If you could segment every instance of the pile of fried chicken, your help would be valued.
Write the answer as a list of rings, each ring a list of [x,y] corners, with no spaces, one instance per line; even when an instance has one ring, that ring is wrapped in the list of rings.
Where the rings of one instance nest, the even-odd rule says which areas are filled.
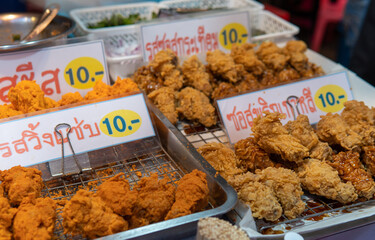
[[[6,104],[0,105],[0,119],[7,118],[18,115],[23,114],[36,112],[40,110],[53,108],[82,102],[90,100],[103,98],[132,92],[139,91],[138,85],[129,78],[125,78],[123,79],[119,77],[112,86],[108,85],[101,81],[96,82],[92,90],[87,93],[83,98],[79,92],[77,92],[64,94],[59,101],[55,101],[50,98],[45,96],[45,94],[40,87],[35,81],[24,80],[17,83],[16,86],[10,88],[8,96],[10,104]]]
[[[178,58],[172,50],[168,49],[158,52],[153,60],[146,66],[140,67],[134,74],[132,78],[169,120],[172,124],[176,124],[179,119],[185,119],[210,127],[217,124],[217,115],[212,104],[216,99],[243,92],[253,91],[275,85],[312,77],[325,74],[321,68],[310,62],[305,54],[307,47],[303,41],[294,40],[287,42],[285,47],[278,47],[275,43],[267,41],[259,45],[247,43],[233,46],[229,55],[217,49],[206,54],[206,65],[194,54],[180,65]]]
[[[194,170],[190,173],[184,175],[177,183],[177,187],[169,182],[167,178],[160,179],[155,172],[151,176],[142,178],[131,190],[130,185],[124,173],[120,173],[105,181],[94,191],[90,191],[83,189],[78,190],[67,202],[58,202],[48,197],[41,197],[44,186],[40,170],[18,166],[8,170],[0,171],[0,239],[39,239],[43,240],[53,239],[57,215],[56,209],[58,204],[64,206],[61,215],[64,234],[79,235],[86,238],[93,239],[158,222],[183,216],[200,211],[208,205],[209,190],[207,183],[206,174],[198,170]]]
[[[301,198],[305,191],[318,196],[347,204],[357,201],[373,199],[375,192],[375,183],[373,178],[375,173],[375,108],[369,108],[362,102],[353,100],[344,103],[344,108],[340,115],[329,113],[321,117],[315,128],[310,125],[308,117],[300,114],[294,121],[288,121],[284,126],[279,119],[286,118],[284,114],[267,112],[255,119],[251,136],[234,144],[234,149],[222,143],[208,143],[202,146],[198,150],[201,154],[235,189],[238,193],[239,198],[250,206],[254,218],[276,221],[284,214],[288,219],[298,218],[305,209],[305,204]]]

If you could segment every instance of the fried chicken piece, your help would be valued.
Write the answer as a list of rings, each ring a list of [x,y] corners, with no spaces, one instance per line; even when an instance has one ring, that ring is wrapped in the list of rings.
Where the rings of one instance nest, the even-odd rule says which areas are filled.
[[[293,219],[300,215],[305,209],[305,204],[302,200],[301,197],[303,194],[300,181],[296,173],[292,170],[280,167],[280,168],[269,167],[262,170],[257,170],[256,173],[259,177],[259,181],[272,188],[275,194],[283,209],[284,215],[290,219]]]
[[[165,220],[171,219],[183,216],[200,211],[208,205],[209,190],[206,178],[206,174],[196,169],[195,168],[192,172],[185,175],[178,181],[178,186],[176,191],[175,200],[173,204],[171,209],[165,218]]]
[[[86,100],[90,100],[103,98],[109,96],[110,96],[111,86],[108,85],[102,81],[96,81],[96,82],[92,90],[87,93],[84,98]]]
[[[43,181],[41,176],[42,174],[40,170],[33,168],[28,168],[19,166],[15,166],[8,170],[0,171],[0,180],[6,194],[11,204],[16,206],[20,204],[23,199],[29,196],[36,198],[40,196],[43,188]]]
[[[0,239],[7,240],[11,240],[12,238],[11,227],[13,218],[17,211],[17,209],[15,208],[11,208],[11,207],[7,199],[1,195],[0,198]]]
[[[218,86],[213,90],[212,95],[212,99],[217,99],[222,98],[228,96],[237,94],[239,92],[235,85],[231,84],[233,83],[224,82],[220,82]]]
[[[259,59],[263,61],[263,60],[265,57],[275,53],[282,53],[282,49],[280,48],[274,43],[270,41],[265,41],[260,44],[256,52],[256,56],[257,55]]]
[[[109,93],[110,96],[114,96],[122,94],[127,93],[138,91],[139,91],[139,89],[137,85],[132,79],[128,78],[122,78],[118,76],[116,81],[115,82],[111,87]]]
[[[148,94],[155,90],[159,89],[163,86],[163,82],[161,78],[157,78],[152,71],[151,72],[150,66],[143,66],[139,68],[138,68],[134,74],[133,77],[134,82],[136,82],[138,86]]]
[[[10,104],[3,104],[5,105],[0,105],[0,119],[6,118],[18,115],[23,114],[23,112],[13,109],[15,108]]]
[[[354,131],[350,127],[344,120],[340,115],[336,114],[329,113],[321,116],[321,120],[317,124],[317,130],[316,132],[320,140],[327,142],[329,145],[333,145],[337,144],[347,150],[359,151],[361,144],[361,137]]]
[[[20,111],[24,113],[28,113],[37,111],[48,108],[44,95],[44,93],[40,87],[35,81],[23,80],[18,83],[15,87],[10,88],[8,95],[9,100],[13,106],[15,110]]]
[[[277,112],[273,113],[266,112],[264,117],[260,116],[254,119],[254,125],[252,128],[254,138],[258,145],[268,153],[272,153],[281,155],[281,158],[286,161],[289,161],[298,163],[303,161],[303,158],[307,157],[309,154],[308,148],[302,145],[298,139],[289,134],[287,130],[280,121],[280,118],[285,118],[285,115]]]
[[[259,219],[265,219],[269,221],[275,221],[281,217],[283,211],[281,206],[276,197],[274,192],[272,188],[258,181],[258,176],[250,172],[248,172],[243,174],[231,176],[228,180],[228,183],[234,187],[238,194],[239,199],[243,201],[250,206],[252,212],[252,216]]]
[[[149,224],[158,222],[164,220],[167,214],[170,210],[175,200],[175,187],[168,183],[168,179],[166,178],[158,181],[158,175],[155,173],[148,177],[143,177],[139,183],[138,197],[130,220],[130,224],[131,228],[141,227]]]
[[[177,90],[181,89],[184,83],[183,75],[181,71],[178,67],[178,59],[174,52],[168,48],[164,50],[160,51],[156,54],[154,58],[149,64],[151,70],[156,76],[161,78],[163,82],[163,85],[167,86],[177,91]]]
[[[362,146],[371,145],[375,144],[375,125],[374,127],[375,121],[374,116],[370,108],[365,105],[362,101],[351,100],[344,103],[344,109],[341,114],[343,119],[350,127],[354,131],[360,136],[361,136],[361,140]]]
[[[198,148],[198,152],[208,161],[217,172],[226,179],[231,176],[242,173],[244,171],[240,168],[241,164],[240,160],[237,157],[232,149],[222,143],[218,143],[212,142],[213,143],[208,143]]]
[[[289,67],[283,69],[277,73],[278,75],[278,82],[287,82],[299,79],[301,78],[300,74],[294,69]]]
[[[266,65],[267,67],[277,71],[279,71],[285,68],[287,65],[290,58],[289,56],[280,53],[274,52],[276,53],[271,53],[267,55],[263,56],[262,60]]]
[[[245,71],[245,72],[242,73],[241,71],[240,75],[242,76],[242,80],[236,83],[236,88],[240,93],[249,91],[253,91],[257,90],[261,88],[261,85],[256,77],[252,74]]]
[[[155,90],[148,95],[148,97],[168,119],[172,124],[176,124],[178,120],[178,113],[176,109],[176,94],[177,94],[172,88],[166,87],[162,87],[156,90]]]
[[[273,86],[279,83],[279,81],[277,77],[277,72],[271,69],[266,69],[263,73],[263,74],[260,78],[260,85],[264,87],[271,86]]]
[[[333,161],[328,163],[338,171],[339,175],[343,181],[352,183],[359,197],[364,197],[371,200],[374,196],[375,190],[375,183],[371,176],[363,167],[360,161],[358,152],[348,151],[346,152],[341,152],[333,156]]]
[[[355,201],[359,196],[355,193],[355,189],[351,182],[344,182],[340,179],[338,171],[324,161],[319,161],[321,160],[310,158],[298,168],[298,175],[302,184],[303,188],[309,191],[310,193],[325,197],[329,199],[335,200],[341,203],[346,204]]]
[[[308,62],[306,68],[298,72],[300,73],[302,78],[309,78],[324,75],[322,74],[326,74],[325,73],[321,66],[317,66],[316,64]]]
[[[289,121],[285,126],[285,127],[291,135],[299,140],[302,145],[309,149],[309,158],[315,158],[321,160],[330,160],[332,156],[332,150],[328,143],[322,142],[319,139],[312,126],[310,125],[308,117],[305,115],[299,115],[295,121]]]
[[[375,175],[375,146],[365,146],[364,148],[363,146],[362,160],[366,168],[370,174],[374,177]]]
[[[80,93],[78,92],[70,93],[72,92],[64,94],[58,102],[59,107],[60,106],[63,106],[76,103],[82,102],[84,100]]]
[[[130,216],[134,207],[138,195],[137,191],[131,191],[129,183],[124,177],[125,173],[120,173],[102,183],[97,189],[96,196],[100,197],[104,201],[106,206],[110,207],[114,213],[124,216]]]
[[[301,40],[291,40],[287,42],[284,48],[284,50],[288,53],[292,52],[293,53],[298,52],[302,53],[306,51],[307,50],[307,46],[305,42]]]
[[[306,71],[309,66],[308,62],[308,58],[304,53],[300,52],[291,52],[290,54],[289,52],[290,60],[291,61],[289,61],[292,67],[293,66],[298,72],[302,72]]]
[[[204,94],[198,90],[194,89],[190,87],[186,87],[180,91],[177,95],[178,103],[177,111],[183,115],[186,119],[193,121],[197,121],[207,127],[215,125],[217,121],[215,109],[211,104],[209,98]]]
[[[210,77],[206,70],[205,66],[201,62],[196,55],[194,55],[189,58],[183,62],[182,67],[182,72],[187,80],[185,85],[190,86],[202,92],[207,96],[211,96],[210,95],[212,91],[212,87],[210,83]]]
[[[238,75],[236,69],[236,65],[234,61],[230,56],[230,55],[225,53],[218,49],[215,49],[217,50],[211,52],[211,51],[207,52],[206,56],[206,60],[208,65],[208,67],[214,75],[230,82],[234,83],[238,81]]]
[[[66,234],[68,233],[74,235],[80,234],[83,236],[91,239],[105,236],[124,231],[128,229],[128,223],[120,216],[114,213],[110,207],[99,197],[92,192],[82,189],[81,189],[67,202],[62,212],[64,232]]]
[[[231,51],[230,55],[233,59],[236,64],[240,64],[244,66],[245,70],[257,76],[258,76],[262,74],[266,67],[262,61],[260,61],[255,53],[254,48],[257,44],[245,43],[244,44],[238,45],[233,45]]]
[[[234,147],[235,149],[235,153],[236,155],[240,160],[245,169],[249,170],[247,171],[255,172],[256,169],[264,169],[268,167],[274,167],[279,165],[277,164],[272,161],[267,153],[257,145],[253,137],[248,137],[250,138],[243,139],[235,143]]]
[[[14,239],[31,239],[49,240],[53,238],[54,231],[56,218],[56,210],[57,206],[54,200],[50,198],[42,198],[32,199],[26,198],[20,205],[14,218],[13,229],[13,235]]]

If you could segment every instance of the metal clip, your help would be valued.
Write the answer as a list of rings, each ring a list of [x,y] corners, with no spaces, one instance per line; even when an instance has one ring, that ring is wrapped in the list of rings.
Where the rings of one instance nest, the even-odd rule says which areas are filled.
[[[80,175],[82,172],[82,168],[78,161],[70,140],[69,135],[71,131],[71,127],[69,124],[65,123],[61,123],[55,126],[55,132],[59,135],[61,139],[62,153],[61,165],[62,175],[65,175],[64,156],[65,158],[64,149],[64,140],[63,136],[60,132],[59,130],[62,128],[67,127],[68,129],[67,133],[66,134],[67,138],[71,151],[72,151],[74,160],[79,170]]]
[[[294,119],[295,121],[296,119],[299,114],[300,116],[300,112],[298,108],[299,103],[300,99],[296,96],[292,95],[288,97],[286,101],[287,104],[291,107]],[[289,102],[291,98],[293,98],[297,99],[297,102],[295,106],[298,115],[296,116],[294,109],[294,108],[290,102]]]

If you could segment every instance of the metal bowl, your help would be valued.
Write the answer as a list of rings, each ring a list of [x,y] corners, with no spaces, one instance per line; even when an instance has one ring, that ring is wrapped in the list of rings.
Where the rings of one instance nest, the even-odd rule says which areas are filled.
[[[63,16],[56,16],[50,24],[37,36],[31,41],[24,43],[19,43],[14,40],[14,36],[19,35],[21,39],[27,35],[30,32],[41,16],[41,14],[37,13],[7,13],[5,14],[0,14],[0,52],[13,51],[17,50],[45,44],[50,43],[55,40],[66,37],[73,31],[75,26],[75,22],[71,19]]]

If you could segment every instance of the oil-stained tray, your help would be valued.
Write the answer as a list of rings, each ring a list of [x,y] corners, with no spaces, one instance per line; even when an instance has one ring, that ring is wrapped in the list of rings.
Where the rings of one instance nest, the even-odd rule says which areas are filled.
[[[94,191],[99,184],[108,178],[113,176],[123,171],[132,187],[143,177],[148,176],[152,173],[156,173],[161,177],[167,177],[173,185],[185,174],[195,169],[201,170],[207,174],[208,187],[210,191],[209,206],[204,210],[196,213],[130,230],[104,237],[103,239],[180,239],[194,235],[196,231],[196,223],[200,218],[212,216],[222,216],[233,208],[237,201],[237,195],[233,188],[220,176],[215,176],[216,171],[212,168],[174,126],[170,124],[157,108],[152,110],[151,115],[159,138],[153,137],[94,151],[79,155],[79,161],[89,161],[91,170],[84,171],[79,173],[56,177],[51,176],[51,167],[59,164],[44,163],[33,166],[42,171],[45,187],[42,195],[58,200],[69,200],[80,188]],[[64,233],[61,214],[63,207],[57,209],[58,214],[55,231],[55,239],[83,239],[82,236],[72,236]]]

